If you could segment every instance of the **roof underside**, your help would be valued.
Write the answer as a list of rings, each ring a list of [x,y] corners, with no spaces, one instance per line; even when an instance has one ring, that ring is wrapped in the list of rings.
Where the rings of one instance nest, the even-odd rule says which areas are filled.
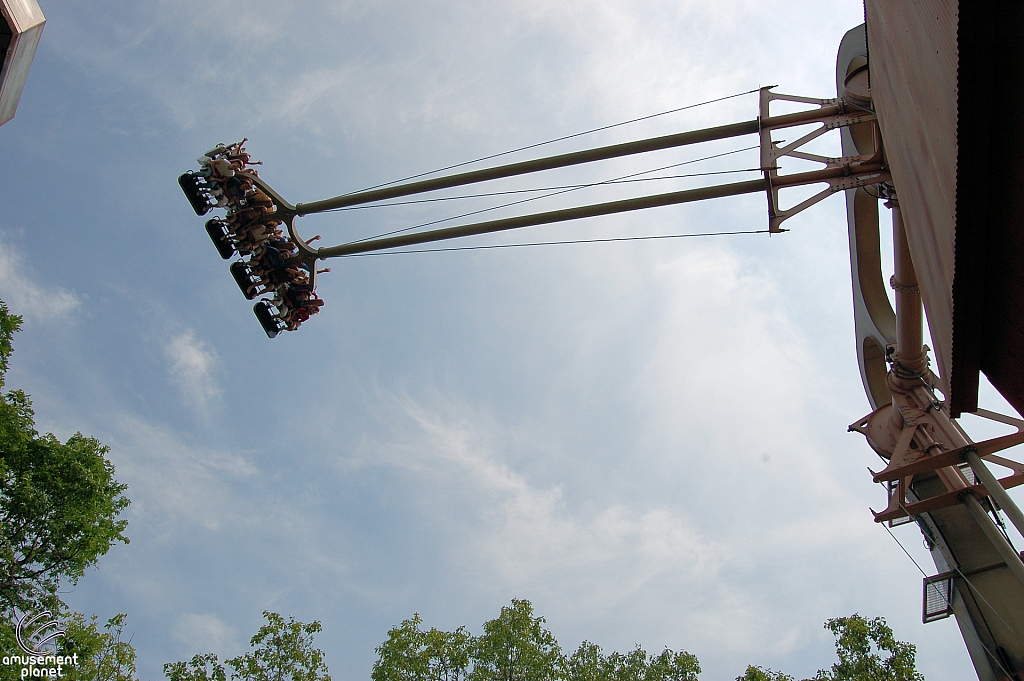
[[[953,291],[954,305],[952,384],[954,414],[977,409],[979,369],[1019,413],[1024,411],[1024,311],[1024,137],[1024,4],[1003,0],[986,3],[963,3],[959,26],[959,119],[957,131],[960,147],[958,158],[956,268]]]
[[[977,409],[979,370],[1019,412],[1024,413],[1024,272],[1024,4],[1011,0],[962,4],[955,0],[912,0],[898,3],[866,0],[866,10],[872,94],[907,229],[912,254],[918,274],[943,390],[955,415]]]

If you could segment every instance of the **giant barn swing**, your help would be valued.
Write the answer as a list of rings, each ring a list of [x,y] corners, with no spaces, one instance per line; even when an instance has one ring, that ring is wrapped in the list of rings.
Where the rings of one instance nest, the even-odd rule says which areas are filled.
[[[975,414],[1015,426],[1017,433],[974,444],[934,392],[942,384],[931,370],[923,337],[922,299],[869,88],[863,28],[849,31],[840,49],[839,98],[819,99],[779,94],[767,87],[744,94],[759,93],[759,116],[752,120],[423,179],[424,175],[311,203],[289,204],[258,175],[242,143],[215,147],[199,159],[200,169],[183,174],[178,181],[198,216],[223,207],[227,214],[207,221],[206,229],[223,259],[240,256],[229,269],[247,299],[260,298],[253,309],[266,334],[272,338],[284,330],[295,330],[324,304],[315,292],[319,260],[364,254],[513,229],[744,194],[766,192],[768,208],[768,229],[720,234],[783,233],[783,221],[836,192],[846,191],[849,209],[856,306],[865,302],[863,275],[857,272],[854,232],[864,228],[860,201],[869,196],[875,231],[879,197],[893,210],[895,332],[875,333],[884,344],[884,359],[858,347],[862,377],[873,412],[849,427],[862,434],[887,465],[872,478],[887,489],[888,507],[874,517],[887,528],[911,520],[919,525],[941,574],[925,578],[924,622],[955,614],[980,678],[1009,679],[1024,666],[1024,644],[1020,613],[1024,613],[1024,564],[1001,527],[1000,508],[1024,535],[1024,515],[1004,490],[1024,483],[1024,465],[995,454],[1024,441],[1024,422],[978,409]],[[315,249],[300,236],[296,224],[299,217],[542,171],[747,135],[759,135],[760,179],[643,196],[430,230],[404,229],[370,238]],[[834,129],[843,129],[843,156],[827,157],[800,150],[807,144]],[[991,565],[975,566],[966,558],[958,528],[975,528],[967,535],[984,539]],[[825,185],[819,192],[787,209],[780,208],[779,190],[808,185]],[[819,163],[819,170],[781,175],[779,162],[784,156]],[[812,125],[816,127],[788,144],[772,138],[775,131]],[[804,111],[772,116],[769,109],[774,101],[808,106]],[[1009,468],[1013,474],[998,481],[981,459]],[[580,241],[610,241],[707,235],[681,234]],[[626,181],[621,178],[568,189]]]

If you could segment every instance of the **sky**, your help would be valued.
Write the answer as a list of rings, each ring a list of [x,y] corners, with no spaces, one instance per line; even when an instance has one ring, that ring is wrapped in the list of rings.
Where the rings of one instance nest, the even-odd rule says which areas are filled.
[[[7,383],[33,395],[39,429],[65,438],[79,430],[104,442],[130,499],[128,537],[63,595],[72,608],[104,619],[125,612],[142,680],[161,679],[161,665],[211,651],[227,658],[245,651],[266,610],[324,624],[316,639],[336,681],[365,680],[389,628],[418,612],[428,627],[479,629],[515,597],[529,599],[568,652],[587,639],[607,650],[683,648],[700,658],[704,679],[733,679],[754,663],[804,678],[835,661],[826,619],[855,613],[885,617],[900,638],[918,645],[918,666],[931,681],[971,678],[973,671],[953,619],[921,625],[921,572],[867,510],[884,506],[884,492],[864,470],[879,460],[848,426],[870,411],[856,367],[844,198],[833,197],[789,221],[783,236],[752,235],[364,257],[333,261],[318,285],[324,311],[296,332],[267,339],[174,180],[209,147],[246,138],[264,179],[292,203],[315,200],[565,135],[774,84],[781,93],[835,97],[835,57],[842,35],[864,19],[860,2],[603,0],[472,2],[445,0],[344,2],[181,0],[88,3],[42,0],[47,24],[15,119],[0,129],[0,297],[25,318]],[[480,244],[766,229],[765,198],[752,195],[474,238]],[[493,206],[491,198],[341,212],[301,218],[298,230],[329,245]],[[504,157],[508,161],[755,118],[756,95],[746,95]],[[749,147],[755,140],[737,139],[487,185],[497,191],[597,181]],[[672,189],[757,177],[740,173],[590,189],[487,213],[496,217]],[[687,173],[756,168],[755,151],[682,166]],[[924,571],[936,572],[913,525],[893,531]],[[981,406],[1008,409],[989,388]],[[838,154],[838,138],[826,136],[819,149]]]

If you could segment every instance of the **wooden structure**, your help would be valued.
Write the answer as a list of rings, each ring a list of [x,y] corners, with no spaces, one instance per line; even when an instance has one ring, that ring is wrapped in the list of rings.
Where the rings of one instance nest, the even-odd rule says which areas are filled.
[[[943,615],[955,615],[980,680],[1001,681],[1024,679],[1024,564],[1000,524],[1000,507],[1024,534],[1024,517],[1004,489],[1024,483],[1024,466],[996,453],[1024,442],[1024,421],[978,409],[978,385],[981,372],[1018,412],[1024,413],[1024,257],[1024,185],[1020,180],[1024,158],[1024,4],[1006,2],[970,3],[953,0],[865,1],[866,24],[847,33],[836,60],[839,95],[875,111],[892,184],[881,186],[894,213],[896,311],[889,306],[879,268],[878,198],[865,188],[847,191],[858,353],[865,390],[874,411],[853,425],[888,463],[873,479],[889,486],[889,506],[875,517],[879,523],[913,519],[920,528],[940,574],[925,581],[925,622]],[[1016,434],[974,444],[955,420],[966,411],[1017,426]],[[923,300],[934,349],[937,375],[929,369],[921,349],[919,303]],[[870,140],[855,126],[843,130],[844,154],[863,153]],[[1009,468],[1013,474],[998,481],[985,462]]]
[[[0,126],[14,117],[45,22],[45,18],[36,0],[0,0],[0,86]]]

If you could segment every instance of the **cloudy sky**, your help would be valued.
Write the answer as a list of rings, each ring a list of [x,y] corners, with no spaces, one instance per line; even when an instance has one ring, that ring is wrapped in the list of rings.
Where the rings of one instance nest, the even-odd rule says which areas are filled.
[[[212,650],[227,657],[243,652],[265,609],[324,623],[318,639],[335,680],[365,680],[388,628],[418,611],[428,626],[478,628],[513,598],[530,599],[566,649],[587,638],[607,650],[683,648],[699,656],[707,679],[732,679],[753,663],[806,677],[835,660],[825,619],[855,613],[886,617],[901,638],[918,644],[920,669],[933,681],[969,678],[973,672],[953,620],[920,624],[921,573],[867,511],[885,500],[864,469],[878,460],[848,425],[869,411],[856,368],[843,198],[836,196],[792,220],[785,234],[365,257],[335,261],[318,288],[328,305],[299,332],[268,341],[174,181],[207,148],[247,136],[264,178],[292,202],[315,200],[504,150],[771,84],[783,92],[834,97],[835,54],[844,32],[863,21],[861,2],[602,0],[472,2],[454,0],[77,2],[43,1],[48,21],[17,116],[0,130],[0,296],[25,318],[8,384],[33,394],[39,426],[64,438],[78,430],[103,440],[129,493],[129,546],[117,546],[65,596],[76,609],[105,618],[126,611],[143,679],[162,679],[161,664]],[[477,238],[474,244],[766,228],[764,197],[755,195]],[[301,232],[335,243],[495,205],[491,199],[341,212],[301,219]],[[754,118],[757,96],[749,95],[511,156],[510,160]],[[755,142],[739,139],[493,185],[502,190],[601,180],[743,148]],[[493,212],[497,216],[628,196],[648,187],[604,187]],[[750,151],[686,166],[686,173],[737,170],[758,165]],[[655,191],[756,177],[738,174],[650,183]],[[927,572],[934,572],[915,528],[894,531]]]

